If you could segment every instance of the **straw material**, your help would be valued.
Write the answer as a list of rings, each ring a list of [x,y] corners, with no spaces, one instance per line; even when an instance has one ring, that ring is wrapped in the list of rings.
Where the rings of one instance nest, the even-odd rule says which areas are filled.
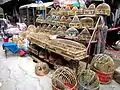
[[[36,64],[38,65],[35,66],[35,71],[36,75],[41,76],[43,76],[49,73],[49,69],[50,70],[48,65],[46,64],[48,63],[40,62]]]
[[[59,68],[53,73],[52,78],[53,90],[78,90],[77,87],[77,82],[76,77],[73,71],[67,67],[61,67]]]
[[[110,6],[106,3],[101,3],[103,4],[99,4],[96,8],[95,12],[96,14],[105,15],[109,16],[111,11],[111,10]]]
[[[114,72],[115,68],[115,64],[112,58],[109,56],[105,54],[98,54],[94,56],[91,63],[91,68],[94,68],[99,71],[105,73],[110,73]]]

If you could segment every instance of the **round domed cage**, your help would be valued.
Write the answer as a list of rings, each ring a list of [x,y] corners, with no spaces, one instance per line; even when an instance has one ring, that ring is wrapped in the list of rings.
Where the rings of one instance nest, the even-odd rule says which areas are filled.
[[[52,78],[52,82],[53,90],[77,90],[78,87],[76,86],[78,85],[77,82],[76,77],[74,73],[70,68],[66,67],[61,67],[59,68],[53,73]]]

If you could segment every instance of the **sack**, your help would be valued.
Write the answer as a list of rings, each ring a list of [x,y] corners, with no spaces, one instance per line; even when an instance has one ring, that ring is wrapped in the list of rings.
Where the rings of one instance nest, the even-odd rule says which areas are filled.
[[[24,50],[20,50],[19,52],[19,56],[25,56],[26,52]]]

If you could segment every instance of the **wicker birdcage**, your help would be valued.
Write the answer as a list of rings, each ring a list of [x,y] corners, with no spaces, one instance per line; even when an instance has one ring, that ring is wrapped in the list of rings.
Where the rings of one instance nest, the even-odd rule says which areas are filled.
[[[50,23],[52,22],[52,17],[51,16],[47,16],[45,20],[45,22],[49,24]]]
[[[67,20],[65,16],[62,16],[58,24],[59,26],[66,25],[66,22]]]
[[[62,26],[59,26],[57,29],[57,35],[61,37],[64,37],[65,35],[65,31],[64,31]]]
[[[52,25],[50,24],[45,28],[44,32],[47,33],[49,33],[52,27]]]
[[[110,6],[106,3],[101,3],[103,4],[100,4],[96,7],[95,12],[96,14],[105,15],[109,16],[111,11],[111,10]]]
[[[62,25],[63,30],[66,31],[67,29],[68,28],[64,25]]]
[[[59,68],[53,73],[52,78],[52,84],[53,90],[78,90],[78,85],[75,74],[72,70],[67,67],[61,67]]]
[[[64,9],[66,8],[62,8],[62,13],[61,14],[65,16],[68,16],[68,12]]]
[[[39,32],[30,36],[30,40],[35,44],[42,46],[40,47],[46,47],[44,46],[49,45],[50,38],[48,34],[41,32]]]
[[[47,24],[43,24],[43,25],[40,30],[41,32],[45,32],[46,27],[47,29]]]
[[[43,76],[49,73],[49,69],[50,70],[48,65],[46,64],[48,63],[40,62],[38,63],[37,63],[35,67],[35,71],[36,75],[41,76]]]
[[[85,8],[81,7],[74,13],[77,15],[83,15],[84,13],[84,9]]]
[[[93,4],[92,3],[89,7],[84,10],[84,14],[87,15],[94,15],[95,13],[95,5]]]
[[[76,37],[79,33],[79,31],[75,28],[74,27],[67,29],[65,32],[65,36],[68,37],[73,38],[71,37]]]
[[[91,37],[91,35],[87,28],[85,28],[85,30],[84,28],[78,36],[77,35],[78,39],[78,40],[87,41],[89,41]]]
[[[78,9],[77,7],[73,7],[72,10],[71,9],[68,13],[69,16],[73,16],[77,13],[75,12],[79,10]]]
[[[60,16],[56,16],[54,20],[54,24],[52,25],[57,25],[58,26],[60,20]]]
[[[55,25],[51,28],[50,33],[52,35],[56,35],[57,33],[57,27]]]
[[[52,9],[48,12],[48,15],[55,15],[56,14],[56,10],[54,8],[50,8]]]
[[[77,15],[76,14],[73,18],[73,20],[69,23],[69,27],[72,27],[77,28],[81,27],[81,24],[79,19]]]
[[[27,31],[32,32],[36,32],[36,26],[34,25],[29,25],[27,29]]]
[[[42,27],[40,24],[38,27],[37,25],[36,32],[37,33],[41,31],[41,27]]]
[[[95,72],[91,70],[87,69],[84,69],[83,71],[78,74],[78,78],[77,78],[79,82],[79,89],[82,90],[99,90],[99,84],[97,76]]]
[[[67,17],[69,18],[65,21],[68,23],[70,23],[72,21],[71,17]]]
[[[65,56],[66,57],[67,57],[74,60],[80,60],[86,57],[87,55],[86,48],[83,44],[79,43],[78,43],[74,41],[63,39],[53,39],[55,40],[51,40],[51,42],[49,44],[51,49]]]
[[[81,28],[93,28],[94,26],[94,22],[93,18],[87,17],[83,18],[80,19],[81,24]]]
[[[49,24],[55,25],[57,23],[55,21],[56,17],[57,16],[53,15],[51,17],[51,22]]]
[[[98,74],[100,83],[107,83],[111,82],[113,73],[114,73],[115,69],[115,64],[113,60],[109,55],[103,54],[98,54],[94,56],[91,63],[91,69],[92,69]],[[102,77],[103,76],[105,77]]]
[[[36,22],[40,23],[44,23],[45,21],[44,22],[44,17],[41,15],[40,15],[36,18]]]

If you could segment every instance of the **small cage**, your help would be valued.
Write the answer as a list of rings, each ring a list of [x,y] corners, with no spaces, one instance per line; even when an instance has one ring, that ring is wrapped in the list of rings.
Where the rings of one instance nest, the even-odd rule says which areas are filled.
[[[93,18],[87,17],[83,18],[80,19],[82,29],[83,28],[87,28],[85,27],[89,28],[93,28],[94,26],[94,22]]]
[[[95,12],[96,14],[105,15],[109,16],[111,11],[111,9],[109,5],[105,3],[101,3],[103,4],[100,4],[96,7]]]
[[[45,32],[47,33],[51,30],[52,26],[50,24],[46,27]]]
[[[45,20],[47,24],[48,23],[51,23],[52,19],[52,17],[51,16],[47,16]]]
[[[48,15],[55,15],[55,11],[57,11],[53,8],[51,8],[51,9],[48,13]]]
[[[67,37],[76,37],[79,33],[79,32],[76,28],[72,27],[73,28],[68,28],[70,29],[66,30],[65,35]]]
[[[29,25],[27,29],[27,31],[32,32],[36,32],[36,26],[34,25]]]
[[[44,23],[45,21],[44,22],[44,17],[41,15],[40,15],[36,18],[36,22],[40,23]]]
[[[65,25],[66,25],[66,22],[67,20],[65,16],[62,16],[59,23],[60,26]]]
[[[78,40],[87,41],[89,41],[91,37],[91,35],[87,28],[85,28],[85,30],[84,28],[78,36]]]
[[[59,68],[53,73],[52,78],[52,82],[53,90],[78,90],[78,84],[76,78],[76,77],[73,71],[67,67],[61,67]]]
[[[55,25],[51,28],[50,33],[50,34],[55,35],[56,35],[57,31],[57,27]]]
[[[87,15],[94,15],[95,13],[95,5],[93,4],[92,3],[89,7],[84,10],[84,14]]]
[[[36,75],[41,76],[43,76],[49,73],[49,69],[50,71],[48,64],[43,62],[38,62],[40,63],[37,63],[35,67],[35,71]]]
[[[77,16],[78,15],[83,15],[84,13],[84,9],[85,8],[81,7],[75,12]]]
[[[98,74],[100,83],[107,83],[111,82],[113,73],[114,73],[115,68],[115,64],[113,60],[109,55],[103,54],[98,54],[94,56],[92,60],[91,64],[90,68],[91,66],[91,69],[96,70],[94,71]]]
[[[84,70],[78,74],[79,88],[79,90],[99,90],[99,84],[97,76],[95,72],[91,70],[87,69]]]
[[[59,26],[57,29],[57,35],[61,37],[64,36],[65,36],[65,31],[64,31],[62,26]]]
[[[81,25],[80,21],[77,15],[76,14],[71,22],[70,22],[69,26],[72,27],[79,28]]]

